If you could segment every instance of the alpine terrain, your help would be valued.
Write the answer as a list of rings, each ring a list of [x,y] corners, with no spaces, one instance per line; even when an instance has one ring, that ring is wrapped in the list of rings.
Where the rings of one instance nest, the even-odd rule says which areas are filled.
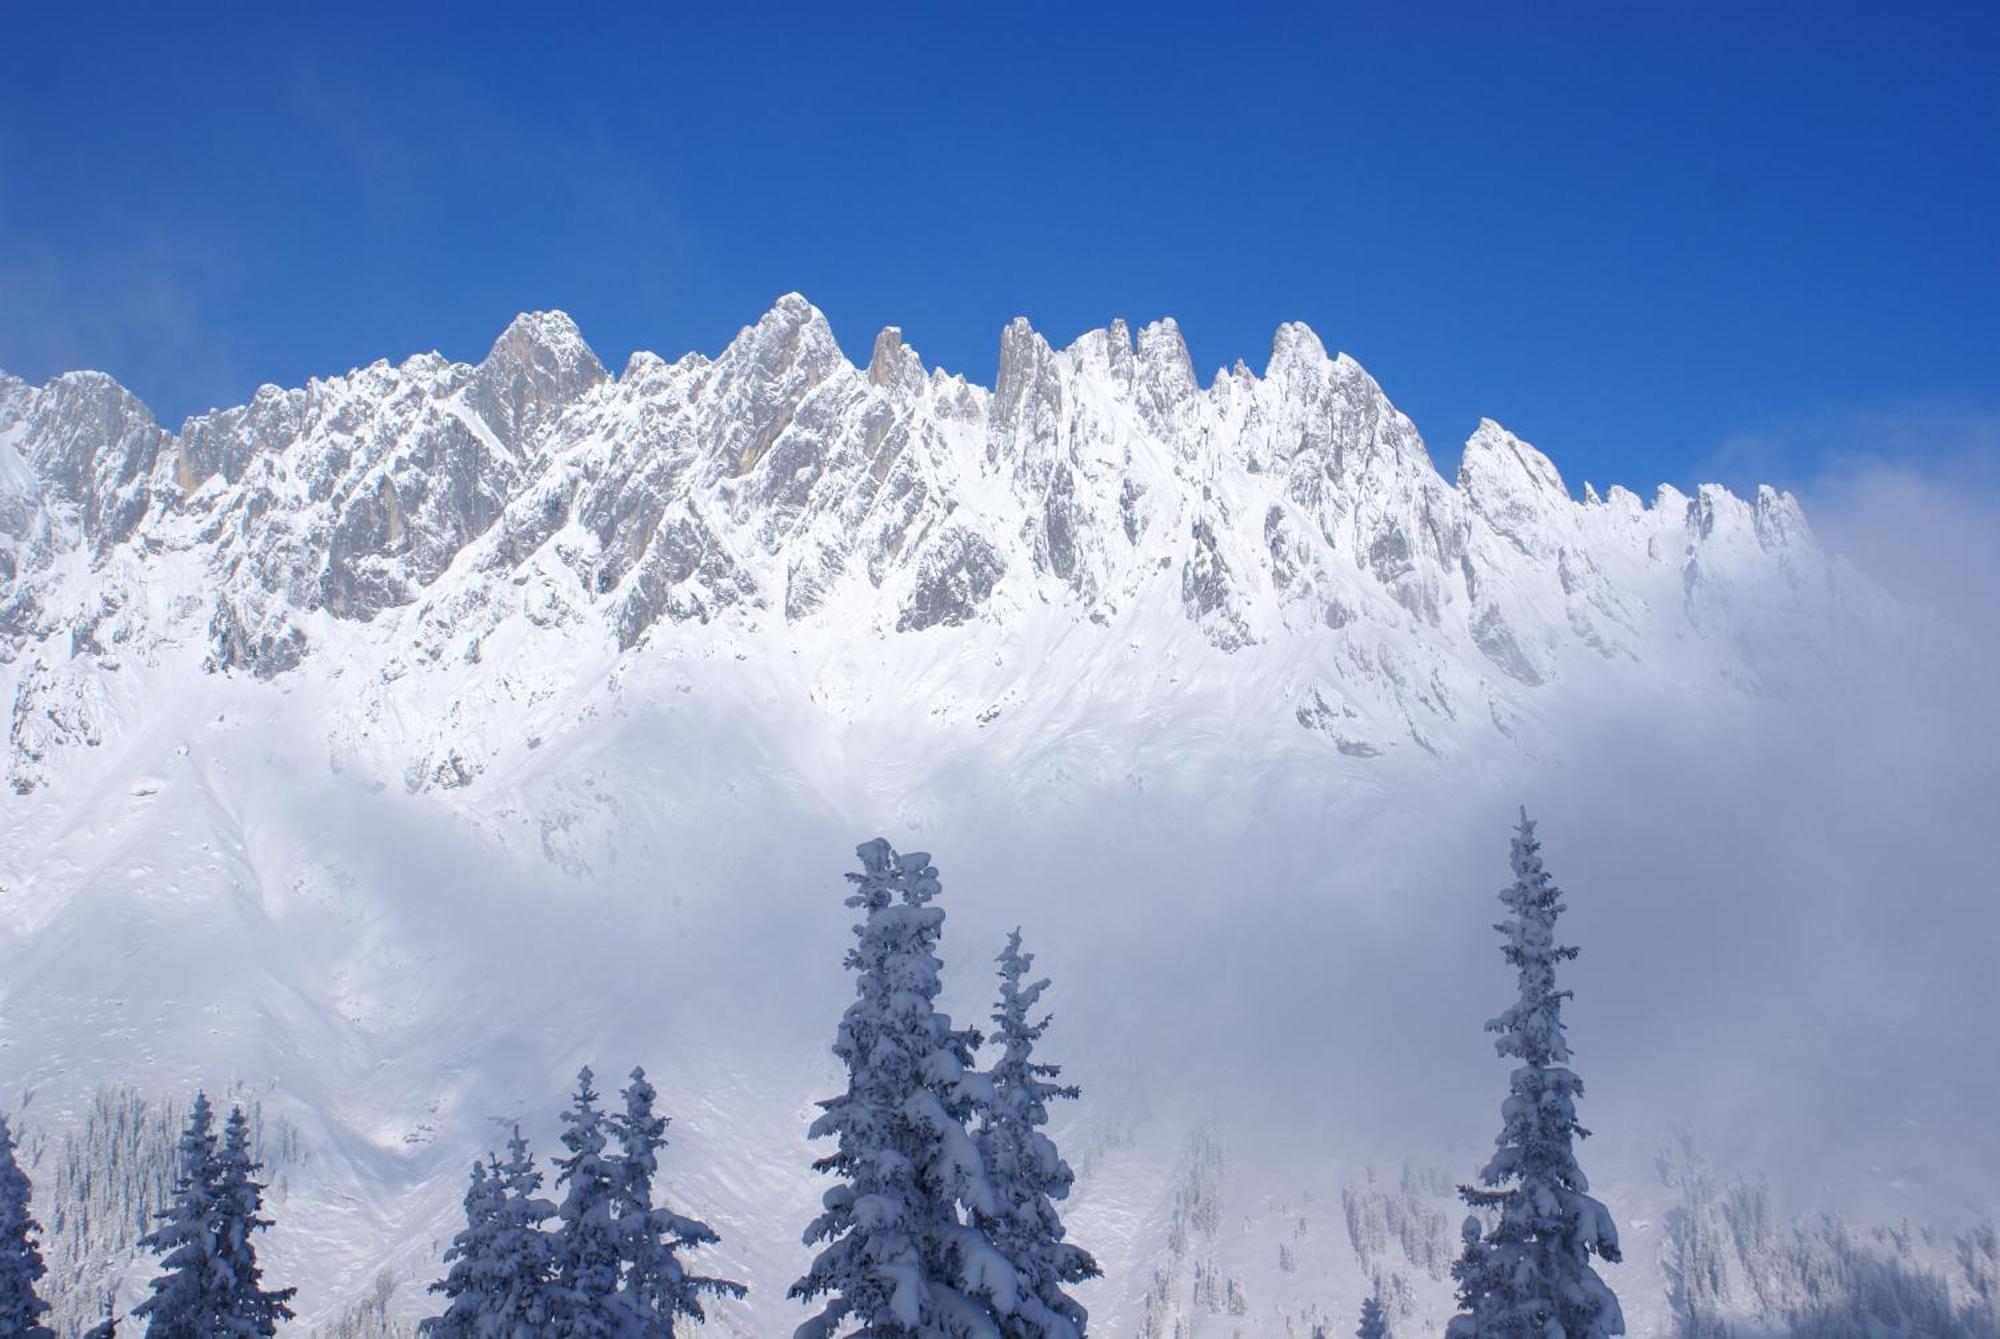
[[[789,1335],[823,1185],[806,1131],[845,1073],[830,1047],[847,1001],[852,852],[878,835],[936,862],[944,1010],[985,1029],[1012,930],[1051,981],[1038,1053],[1082,1091],[1049,1114],[1075,1178],[1062,1219],[1104,1274],[1075,1288],[1102,1336],[1346,1335],[1369,1297],[1396,1335],[1444,1332],[1464,1211],[1454,1192],[1487,1162],[1508,1070],[1481,1029],[1511,989],[1491,934],[1520,803],[1569,902],[1569,1036],[1590,1079],[1583,1157],[1624,1253],[1600,1269],[1633,1335],[1834,1334],[1857,1312],[1974,1335],[2000,1305],[2000,1066],[1989,897],[2000,837],[1966,820],[1994,723],[1950,618],[1899,603],[1819,542],[1790,493],[1580,487],[1499,423],[1479,422],[1449,477],[1371,375],[1300,324],[1278,329],[1267,364],[1198,377],[1175,323],[1113,324],[1058,350],[1021,319],[1004,329],[992,388],[927,366],[892,328],[856,366],[806,299],[789,294],[716,356],[636,354],[613,376],[561,312],[520,315],[476,366],[422,353],[163,426],[110,376],[78,371],[34,387],[0,373],[0,698],[7,729],[0,837],[0,1086],[37,1198],[60,1334],[143,1298],[155,1262],[138,1248],[194,1091],[251,1111],[266,1172],[265,1280],[296,1289],[294,1332],[382,1333],[431,1313],[471,1164],[522,1129],[546,1165],[571,1078],[646,1068],[670,1125],[655,1184],[721,1237],[696,1264],[750,1290],[707,1300],[709,1334]]]

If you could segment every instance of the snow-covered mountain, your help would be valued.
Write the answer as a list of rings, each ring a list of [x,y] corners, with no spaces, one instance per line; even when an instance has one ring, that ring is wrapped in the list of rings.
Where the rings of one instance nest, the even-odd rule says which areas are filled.
[[[4,1090],[50,1131],[78,1121],[99,1086],[245,1085],[294,1124],[302,1154],[273,1250],[323,1320],[386,1266],[425,1279],[491,1117],[544,1119],[578,1060],[611,1074],[643,1058],[679,1121],[687,1198],[724,1233],[729,1266],[758,1289],[725,1332],[782,1333],[812,1201],[803,1115],[834,1080],[824,1049],[841,1001],[839,875],[855,842],[878,833],[935,851],[947,881],[959,1012],[980,1014],[996,934],[1019,921],[1054,976],[1092,1113],[1077,1116],[1078,1225],[1112,1275],[1091,1296],[1105,1334],[1133,1334],[1172,1310],[1168,1239],[1233,1112],[1259,1109],[1319,1020],[1429,932],[1477,963],[1505,828],[1458,825],[1558,773],[1588,797],[1635,758],[1592,770],[1578,720],[1645,719],[1671,745],[1703,730],[1736,739],[1821,710],[1858,732],[1883,714],[1848,710],[1879,682],[1932,683],[1951,641],[1821,549],[1788,493],[1571,491],[1549,459],[1492,421],[1479,424],[1451,481],[1371,376],[1299,324],[1281,327],[1261,376],[1240,364],[1202,384],[1172,321],[1094,331],[1059,351],[1021,320],[1004,330],[993,389],[926,367],[891,328],[856,367],[808,301],[789,295],[715,357],[638,354],[613,378],[561,313],[519,316],[476,367],[427,354],[256,397],[168,430],[110,377],[72,372],[38,388],[0,374],[0,694],[10,706],[1,884]],[[1363,1277],[1343,1244],[1298,1235],[1350,1183],[1374,1135],[1303,1140],[1303,1113],[1258,1165],[1304,1198],[1229,1206],[1247,1235],[1281,1219],[1290,1266],[1251,1288],[1255,1335],[1359,1298]],[[1500,1093],[1477,1033],[1499,972],[1412,1002],[1398,1045],[1449,1049],[1473,1093]],[[1650,931],[1643,915],[1587,942],[1611,990]],[[1665,1332],[1671,1313],[1656,1259],[1626,1307],[1638,1333]],[[1248,1052],[1224,1035],[1262,989],[1286,1022]],[[1424,1128],[1446,1142],[1490,1135],[1485,1097],[1471,1119]],[[1549,815],[1551,865],[1564,872],[1561,816]],[[1184,984],[1210,951],[1221,983]],[[1348,961],[1356,987],[1318,979]]]
[[[520,316],[476,368],[427,355],[257,397],[165,432],[131,394],[101,374],[67,374],[40,388],[0,380],[6,595],[1,647],[14,670],[10,781],[23,794],[76,768],[64,752],[98,745],[124,725],[102,670],[179,664],[267,679],[340,670],[352,683],[478,661],[489,639],[551,631],[631,655],[674,642],[686,624],[871,639],[971,626],[1002,641],[1042,611],[1112,630],[1102,644],[1193,627],[1210,647],[1251,660],[1295,659],[1312,670],[1272,712],[1302,717],[1350,757],[1449,745],[1465,720],[1504,729],[1582,662],[1621,661],[1671,676],[1771,674],[1776,641],[1837,639],[1836,579],[1791,496],[1765,487],[1747,501],[1719,487],[1573,498],[1549,459],[1489,420],[1469,438],[1455,485],[1438,475],[1415,429],[1363,369],[1297,324],[1281,327],[1262,377],[1240,365],[1201,386],[1174,323],[1093,331],[1059,353],[1021,319],[1005,330],[994,390],[924,367],[891,328],[862,369],[845,360],[820,312],[791,294],[715,358],[636,355],[614,380],[561,313]],[[494,758],[427,738],[420,784],[462,784]]]

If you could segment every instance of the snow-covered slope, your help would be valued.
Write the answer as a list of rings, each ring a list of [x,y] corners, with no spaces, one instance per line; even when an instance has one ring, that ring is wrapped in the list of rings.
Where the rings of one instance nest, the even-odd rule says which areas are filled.
[[[0,375],[0,698],[10,705],[0,880],[3,1091],[49,1130],[74,1120],[100,1085],[245,1084],[296,1126],[304,1153],[271,1248],[319,1319],[362,1291],[380,1266],[428,1278],[469,1158],[515,1115],[546,1135],[567,1070],[648,1064],[681,1131],[679,1195],[724,1232],[727,1264],[757,1287],[725,1332],[783,1333],[814,1196],[802,1131],[834,1077],[824,1049],[844,993],[839,875],[855,842],[878,833],[935,851],[947,883],[955,1009],[979,1015],[999,934],[1018,921],[1049,970],[1087,1102],[1072,1143],[1090,1150],[1074,1216],[1112,1275],[1091,1296],[1106,1334],[1138,1334],[1165,1261],[1200,1290],[1170,1226],[1233,1119],[1253,1129],[1268,1205],[1226,1210],[1301,1252],[1305,1229],[1372,1156],[1472,1169],[1500,1083],[1477,1032],[1504,984],[1482,942],[1512,797],[1570,793],[1582,828],[1640,830],[1600,804],[1609,777],[1673,769],[1687,739],[1815,738],[1810,723],[1882,724],[1865,695],[1943,672],[1950,642],[1820,549],[1789,494],[1571,492],[1547,457],[1491,421],[1471,434],[1456,481],[1440,477],[1415,429],[1360,366],[1288,324],[1261,376],[1240,365],[1200,384],[1173,322],[1094,331],[1059,352],[1021,320],[1005,330],[993,389],[926,368],[890,329],[857,368],[807,301],[789,295],[714,358],[637,355],[613,378],[560,313],[520,316],[477,367],[424,355],[257,397],[166,431],[113,380],[77,372],[37,388]],[[1471,1117],[1380,1123],[1324,1079],[1391,1063],[1380,1042],[1328,1040],[1324,1019],[1382,996],[1384,962],[1412,989],[1391,1049],[1464,1071]],[[1359,1299],[1361,1269],[1325,1224],[1324,1254],[1256,1283],[1250,1335]],[[1678,1115],[1653,1105],[1679,1063],[1631,1064],[1631,1106],[1650,1121],[1616,1164],[1638,1178]],[[1606,993],[1650,946],[1641,914],[1598,927]],[[1655,1261],[1627,1314],[1664,1327],[1665,1289]],[[1806,1097],[1835,1063],[1809,1045],[1788,1090]],[[1779,1045],[1801,1014],[1782,1011],[1742,1046]],[[1762,866],[1753,854],[1715,884],[1734,901]],[[1578,721],[1626,730],[1607,765]],[[1299,1085],[1297,1046],[1326,1051],[1321,1077]],[[1562,815],[1547,814],[1551,864],[1563,875]],[[1607,841],[1580,860],[1622,880]]]

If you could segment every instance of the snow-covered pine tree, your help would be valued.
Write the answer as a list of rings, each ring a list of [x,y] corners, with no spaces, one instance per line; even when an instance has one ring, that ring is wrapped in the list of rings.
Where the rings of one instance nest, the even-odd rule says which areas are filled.
[[[271,1227],[271,1220],[261,1217],[263,1184],[254,1178],[263,1166],[252,1153],[249,1121],[242,1107],[236,1106],[226,1120],[219,1163],[220,1175],[216,1204],[215,1243],[230,1282],[225,1311],[231,1335],[274,1336],[279,1322],[293,1318],[288,1302],[297,1293],[295,1288],[265,1289],[251,1234]]]
[[[555,1214],[555,1205],[537,1195],[543,1178],[517,1125],[508,1144],[509,1158],[504,1164],[492,1154],[483,1166],[475,1162],[465,1202],[467,1227],[456,1236],[445,1258],[450,1267],[446,1278],[429,1287],[451,1299],[444,1314],[421,1321],[419,1331],[436,1339],[532,1339],[550,1332],[553,1240],[540,1226]]]
[[[1518,1000],[1488,1025],[1500,1057],[1516,1059],[1494,1155],[1480,1174],[1484,1188],[1460,1187],[1467,1204],[1496,1213],[1482,1237],[1476,1220],[1467,1222],[1466,1247],[1455,1267],[1461,1311],[1448,1326],[1449,1339],[1602,1339],[1625,1333],[1619,1303],[1591,1265],[1593,1255],[1614,1263],[1621,1259],[1615,1228],[1606,1207],[1588,1194],[1588,1183],[1574,1156],[1574,1141],[1589,1135],[1576,1119],[1575,1102],[1583,1093],[1582,1081],[1571,1071],[1560,1006],[1571,992],[1556,989],[1556,965],[1577,956],[1577,948],[1557,944],[1556,922],[1564,907],[1561,893],[1543,866],[1534,824],[1524,812],[1512,844],[1513,884],[1499,895],[1510,914],[1495,927],[1504,938],[1503,956],[1518,973]]]
[[[496,1248],[500,1220],[505,1204],[505,1189],[495,1157],[491,1174],[486,1164],[475,1160],[471,1166],[470,1183],[463,1201],[467,1226],[455,1235],[443,1258],[448,1267],[445,1278],[430,1285],[428,1290],[450,1299],[443,1314],[419,1321],[419,1333],[435,1339],[485,1339],[486,1320],[496,1312],[494,1292],[500,1272],[496,1267]]]
[[[827,1243],[788,1295],[809,1301],[825,1297],[820,1311],[797,1328],[794,1339],[829,1339],[839,1331],[875,1339],[998,1339],[997,1316],[1014,1312],[1018,1285],[1013,1269],[977,1228],[960,1220],[959,1206],[992,1215],[998,1207],[966,1122],[991,1094],[991,1086],[970,1070],[978,1031],[956,1029],[936,1007],[941,964],[934,954],[945,913],[931,903],[941,889],[927,853],[899,854],[878,838],[856,848],[864,870],[846,877],[858,887],[845,904],[864,913],[845,965],[856,973],[856,997],[844,1015],[832,1050],[848,1066],[847,1092],[824,1101],[810,1136],[837,1138],[837,1150],[815,1162],[815,1169],[842,1178],[823,1197],[824,1212],[805,1230],[805,1244]]]
[[[570,1339],[595,1339],[599,1336],[624,1336],[638,1321],[619,1288],[621,1259],[619,1230],[614,1220],[620,1173],[615,1158],[606,1153],[607,1140],[591,1069],[581,1068],[570,1109],[561,1115],[566,1128],[561,1139],[570,1156],[557,1159],[558,1185],[566,1188],[552,1245],[553,1279],[549,1294],[550,1331]]]
[[[272,1336],[279,1321],[293,1317],[287,1303],[294,1289],[264,1290],[250,1234],[270,1225],[260,1215],[262,1185],[254,1179],[260,1166],[251,1155],[249,1121],[239,1106],[229,1116],[219,1152],[213,1126],[213,1112],[205,1094],[198,1094],[179,1148],[179,1168],[172,1205],[158,1215],[159,1225],[139,1243],[162,1257],[161,1272],[151,1283],[152,1295],[133,1309],[133,1316],[146,1319],[148,1339],[208,1339],[212,1336]]]
[[[508,1144],[509,1158],[504,1164],[489,1167],[489,1174],[497,1176],[504,1192],[495,1231],[494,1258],[498,1267],[495,1279],[493,1315],[498,1319],[487,1339],[533,1339],[546,1331],[553,1267],[553,1238],[541,1226],[557,1212],[554,1203],[538,1195],[544,1179],[520,1130],[515,1125]]]
[[[43,1321],[51,1306],[39,1296],[38,1285],[47,1271],[37,1242],[41,1231],[32,1213],[30,1181],[17,1162],[15,1142],[6,1118],[0,1116],[0,1334],[28,1339],[54,1339],[54,1333]]]
[[[655,1113],[656,1091],[640,1068],[635,1068],[623,1093],[624,1112],[612,1114],[608,1122],[619,1145],[614,1213],[624,1265],[621,1286],[628,1309],[639,1317],[639,1339],[672,1339],[676,1317],[704,1320],[701,1298],[706,1295],[743,1296],[745,1285],[716,1277],[687,1274],[678,1253],[718,1242],[720,1237],[705,1223],[653,1205],[653,1179],[658,1169],[658,1152],[665,1147],[668,1118]]]
[[[1068,1196],[1074,1175],[1042,1128],[1048,1121],[1047,1101],[1080,1097],[1079,1088],[1054,1082],[1061,1067],[1032,1059],[1034,1047],[1045,1033],[1051,1019],[1031,1017],[1049,983],[1045,978],[1023,984],[1034,957],[1021,949],[1021,931],[1014,930],[999,958],[1001,987],[993,1018],[1000,1054],[988,1076],[994,1092],[984,1108],[977,1140],[995,1200],[995,1212],[973,1212],[972,1220],[1014,1268],[1019,1280],[1014,1312],[1000,1318],[1001,1333],[1011,1339],[1080,1339],[1089,1316],[1082,1304],[1065,1292],[1065,1287],[1102,1273],[1089,1253],[1068,1241],[1055,1202]]]
[[[206,1339],[217,1330],[231,1286],[216,1248],[214,1229],[221,1178],[212,1111],[205,1093],[198,1093],[178,1149],[179,1166],[172,1203],[157,1215],[158,1225],[138,1243],[161,1257],[161,1272],[149,1283],[152,1295],[138,1304],[131,1314],[146,1321],[146,1339]]]
[[[1390,1339],[1390,1331],[1385,1310],[1380,1300],[1378,1279],[1377,1291],[1364,1300],[1361,1308],[1359,1325],[1356,1332],[1356,1339]]]

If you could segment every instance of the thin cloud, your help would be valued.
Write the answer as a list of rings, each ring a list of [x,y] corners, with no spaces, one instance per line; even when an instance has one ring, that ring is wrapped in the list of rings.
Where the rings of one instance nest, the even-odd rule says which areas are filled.
[[[49,248],[16,243],[4,248],[10,259],[0,265],[0,308],[10,315],[0,326],[0,368],[37,383],[71,370],[104,370],[153,405],[174,428],[172,407],[204,408],[240,400],[245,378],[230,336],[213,321],[194,284],[177,269],[185,250],[153,237],[138,244],[126,262],[82,275]]]
[[[1874,463],[1894,462],[1929,475],[2000,487],[2000,407],[1960,399],[1941,398],[1882,405],[1848,407],[1747,428],[1725,438],[1698,463],[1702,477],[1736,486],[1802,480],[1829,480],[1860,471]]]
[[[1813,529],[1826,549],[1842,555],[1904,602],[1930,610],[1987,642],[2000,636],[2000,407],[1941,400],[1835,411],[1732,434],[1704,459],[1699,473],[1741,490],[1762,482],[1780,483],[1799,494]]]
[[[1834,441],[1820,475],[1803,490],[1809,517],[1825,546],[1844,555],[1907,603],[1931,609],[1985,642],[2000,638],[2000,410],[1930,408],[1901,413],[1880,410],[1856,417]]]

